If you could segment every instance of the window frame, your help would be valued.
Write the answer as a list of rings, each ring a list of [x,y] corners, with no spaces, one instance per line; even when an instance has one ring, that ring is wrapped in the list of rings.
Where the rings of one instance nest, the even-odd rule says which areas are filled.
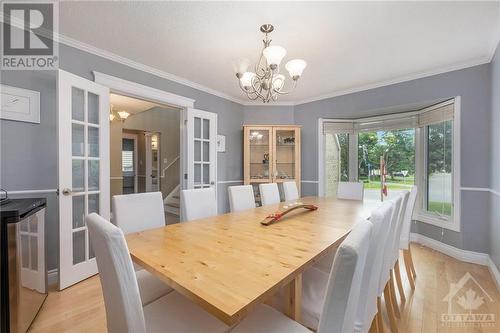
[[[412,116],[438,108],[453,103],[454,107],[452,151],[452,216],[448,219],[444,220],[433,214],[426,211],[425,200],[427,193],[427,180],[425,163],[427,158],[427,151],[424,127],[415,126],[415,177],[418,190],[417,202],[413,215],[413,219],[425,223],[453,231],[460,232],[461,228],[461,224],[460,217],[461,213],[460,148],[461,147],[460,140],[461,127],[460,123],[461,97],[457,96],[446,101],[414,112],[406,112],[407,116]],[[336,119],[320,118],[318,121],[318,196],[325,196],[325,136],[323,131],[325,123],[334,122],[351,122],[355,123],[359,121],[366,120],[368,118],[352,119]],[[358,169],[354,170],[358,163],[358,154],[357,150],[358,142],[358,135],[359,131],[355,130],[353,135],[349,135],[349,154],[350,158],[349,163],[349,177],[351,181],[356,181],[358,177]],[[395,115],[387,115],[385,116],[373,117],[369,119],[390,119],[395,117]]]
[[[446,219],[440,217],[427,211],[426,206],[428,181],[427,176],[427,158],[428,154],[427,141],[427,126],[416,128],[416,175],[418,190],[417,203],[413,218],[418,221],[422,222],[453,231],[460,232],[461,228],[460,217],[461,204],[460,195],[461,190],[460,179],[460,95],[451,100],[454,105],[454,112],[452,141],[452,215]],[[447,101],[423,110],[428,111],[444,105],[451,102]]]

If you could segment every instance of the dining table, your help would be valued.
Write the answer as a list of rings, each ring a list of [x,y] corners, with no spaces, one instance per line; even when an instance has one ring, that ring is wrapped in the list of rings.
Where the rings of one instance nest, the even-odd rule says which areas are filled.
[[[133,261],[160,279],[176,291],[188,298],[225,323],[230,326],[239,322],[259,304],[267,302],[277,293],[284,296],[284,313],[291,318],[300,322],[300,315],[302,288],[302,273],[316,262],[336,249],[347,235],[357,221],[369,218],[371,211],[381,203],[373,201],[360,201],[311,196],[301,198],[294,202],[286,202],[179,223],[126,235],[127,244]],[[261,224],[266,218],[296,204],[316,205],[316,210],[296,209],[270,225]]]

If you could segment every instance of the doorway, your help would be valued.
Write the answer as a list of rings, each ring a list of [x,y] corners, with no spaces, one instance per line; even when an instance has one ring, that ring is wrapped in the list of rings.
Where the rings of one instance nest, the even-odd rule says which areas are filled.
[[[180,127],[181,109],[165,105],[117,94],[110,93],[110,168],[111,172],[110,185],[110,196],[125,194],[151,192],[161,192],[164,199],[167,224],[176,223],[180,220],[179,201],[179,195],[181,176],[180,153]]]
[[[215,188],[217,183],[217,156],[215,151],[217,128],[217,114],[193,109],[195,100],[178,95],[94,71],[94,82],[62,70],[58,70],[57,88],[59,153],[58,158],[59,192],[59,250],[59,289],[63,289],[97,273],[96,260],[89,241],[89,236],[84,220],[85,215],[95,212],[110,221],[110,199],[112,193],[123,193],[122,154],[123,125],[133,112],[110,108],[110,94],[133,99],[142,103],[147,103],[176,110],[178,135],[166,136],[159,135],[160,141],[165,138],[177,140],[178,155],[170,158],[162,152],[164,145],[160,142],[157,157],[159,165],[156,170],[157,184],[151,183],[152,189],[156,184],[160,189],[169,182],[164,180],[168,171],[177,168],[176,177],[170,178],[177,183],[177,191],[184,188],[193,188],[199,178],[203,176],[203,184]],[[208,144],[208,160],[197,161],[193,146],[198,142],[203,142],[204,147]],[[161,119],[136,129],[145,132],[162,132],[151,127],[165,121],[163,113]],[[193,127],[201,122],[205,125],[208,120],[209,131],[203,131],[203,137],[198,139],[199,131]],[[172,190],[163,201],[178,200],[178,196]],[[138,160],[134,173],[138,181],[141,164]],[[193,165],[198,161],[196,165],[202,166],[203,172],[195,175],[199,168]],[[142,145],[137,141],[137,157]],[[155,174],[151,166],[151,175]],[[141,190],[138,182],[137,191]]]

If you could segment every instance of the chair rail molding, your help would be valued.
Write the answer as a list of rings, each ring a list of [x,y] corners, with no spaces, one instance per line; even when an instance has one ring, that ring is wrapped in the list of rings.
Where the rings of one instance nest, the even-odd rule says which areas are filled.
[[[28,189],[26,190],[21,190],[7,191],[8,195],[31,194],[52,193],[57,193],[57,189],[37,189],[39,190],[32,189]]]

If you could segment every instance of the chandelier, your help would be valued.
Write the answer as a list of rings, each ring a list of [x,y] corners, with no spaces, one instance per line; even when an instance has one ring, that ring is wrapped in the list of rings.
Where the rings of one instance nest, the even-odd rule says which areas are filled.
[[[261,99],[265,103],[272,101],[276,101],[279,95],[289,94],[296,86],[298,80],[307,64],[303,59],[296,59],[288,61],[285,66],[292,80],[292,85],[287,92],[284,88],[285,84],[285,76],[280,73],[280,63],[287,53],[284,47],[269,44],[273,41],[268,36],[274,29],[273,25],[269,24],[265,24],[260,27],[260,31],[265,34],[263,41],[264,46],[258,61],[255,66],[255,72],[235,73],[239,81],[239,86],[247,96],[251,100]]]

